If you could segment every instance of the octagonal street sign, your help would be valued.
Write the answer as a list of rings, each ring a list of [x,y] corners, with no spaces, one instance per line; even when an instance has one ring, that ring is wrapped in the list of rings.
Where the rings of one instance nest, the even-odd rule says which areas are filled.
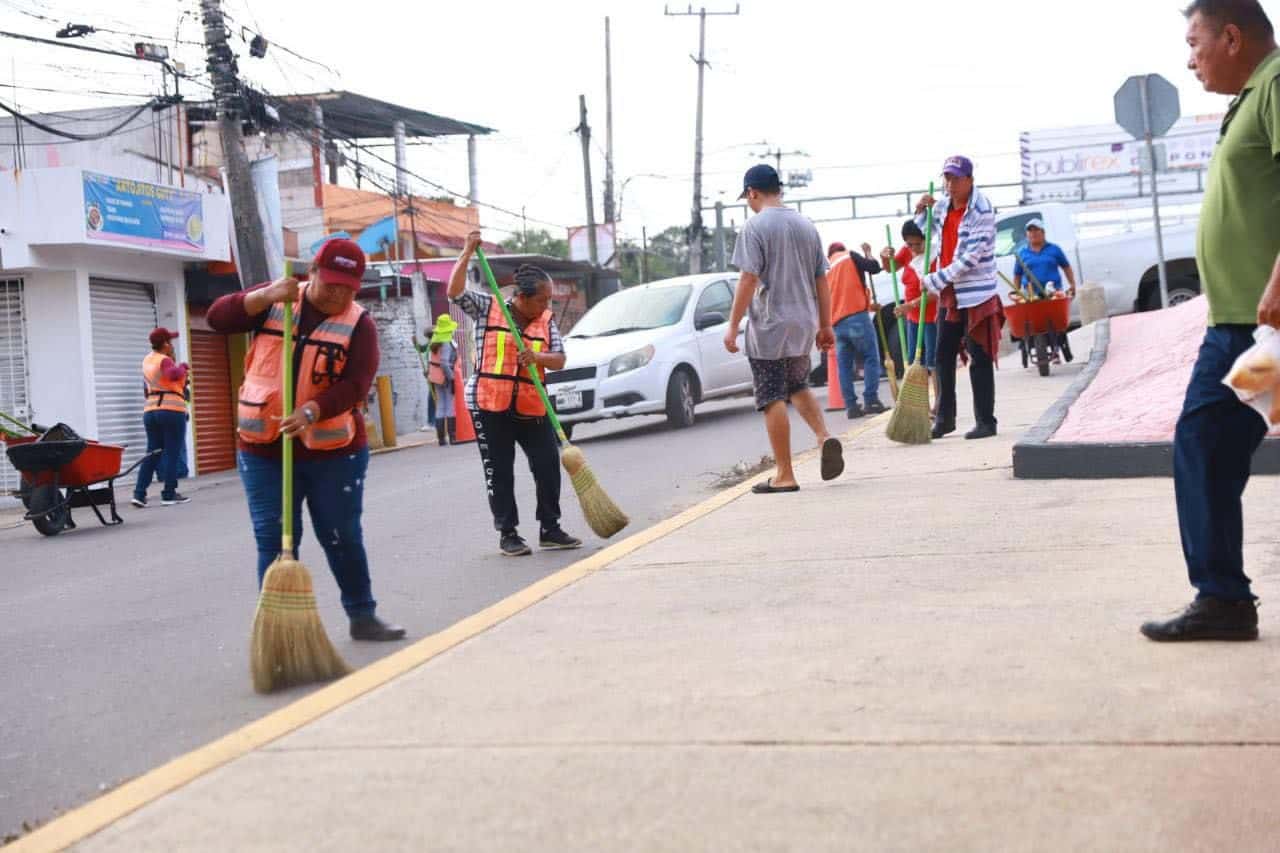
[[[1150,132],[1154,138],[1163,136],[1180,117],[1180,103],[1176,87],[1158,74],[1130,76],[1116,92],[1114,98],[1115,121],[1136,139],[1145,138],[1148,131],[1147,123],[1144,117],[1143,90],[1144,82],[1147,90],[1146,106],[1150,119]]]

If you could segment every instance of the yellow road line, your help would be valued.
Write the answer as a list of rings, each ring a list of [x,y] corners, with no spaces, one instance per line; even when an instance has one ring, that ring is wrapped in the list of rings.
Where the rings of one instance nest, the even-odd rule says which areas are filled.
[[[748,493],[753,485],[769,476],[766,471],[538,581],[435,634],[422,639],[217,740],[181,756],[52,821],[3,849],[5,853],[29,853],[62,850],[205,774],[270,743],[406,673],[446,651],[495,626],[575,582],[708,515]],[[888,417],[886,413],[845,434],[844,440],[852,441]],[[819,453],[815,449],[797,456],[795,462],[804,462]]]

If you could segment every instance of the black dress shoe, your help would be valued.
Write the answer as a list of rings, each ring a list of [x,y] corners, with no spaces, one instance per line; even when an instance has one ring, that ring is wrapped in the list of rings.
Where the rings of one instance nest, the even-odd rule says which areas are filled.
[[[386,623],[375,616],[353,618],[350,622],[350,635],[353,640],[374,641],[396,641],[404,638],[406,633],[404,628]]]
[[[1210,597],[1203,597],[1195,600],[1178,616],[1165,622],[1147,622],[1141,626],[1141,633],[1149,639],[1159,642],[1193,641],[1206,640],[1241,641],[1257,640],[1258,636],[1256,603],[1251,600],[1228,600]]]
[[[935,422],[931,432],[932,439],[939,439],[955,431],[956,427],[954,420],[950,422]]]
[[[997,427],[993,424],[980,424],[965,434],[965,438],[970,440],[987,438],[988,437],[993,437],[997,435]]]

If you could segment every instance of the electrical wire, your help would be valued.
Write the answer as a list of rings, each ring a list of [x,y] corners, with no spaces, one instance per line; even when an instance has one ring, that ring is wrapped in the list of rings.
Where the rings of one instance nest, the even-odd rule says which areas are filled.
[[[156,105],[158,101],[154,99],[136,108],[128,117],[119,124],[107,131],[95,134],[76,134],[63,131],[25,115],[1,101],[0,109],[20,120],[38,129],[55,136],[75,141],[93,141],[105,139],[116,134],[130,124],[135,118],[146,110]]]

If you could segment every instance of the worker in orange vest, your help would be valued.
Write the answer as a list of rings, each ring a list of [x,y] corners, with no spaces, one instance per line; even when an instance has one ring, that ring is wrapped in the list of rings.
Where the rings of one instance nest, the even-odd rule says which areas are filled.
[[[187,386],[189,367],[187,363],[176,364],[173,340],[179,337],[178,332],[157,326],[149,335],[152,350],[143,360],[142,369],[145,391],[143,419],[147,437],[147,455],[140,466],[131,504],[139,509],[147,507],[147,490],[157,473],[162,483],[161,503],[166,507],[186,503],[191,500],[177,491],[179,459],[186,439],[187,412]]]
[[[238,468],[246,493],[258,554],[257,568],[259,584],[280,548],[282,507],[281,434],[294,441],[293,491],[296,551],[302,537],[301,506],[305,500],[315,532],[340,591],[353,640],[394,641],[404,638],[405,629],[377,617],[361,520],[370,454],[362,408],[380,361],[377,329],[369,312],[356,300],[366,263],[365,254],[353,240],[331,239],[318,251],[304,284],[291,277],[222,296],[210,306],[206,319],[213,330],[223,334],[254,333],[245,362],[245,377],[238,394]],[[293,312],[297,337],[294,351],[296,407],[288,417],[283,417],[281,375],[283,318],[286,310]]]
[[[524,264],[516,272],[516,294],[505,303],[518,329],[509,329],[501,305],[492,294],[466,289],[466,278],[471,258],[482,241],[479,230],[467,235],[465,246],[452,271],[448,291],[450,300],[474,320],[476,369],[464,390],[483,462],[490,507],[499,536],[500,553],[509,557],[531,554],[531,548],[518,533],[519,518],[514,493],[515,446],[519,444],[527,456],[536,485],[540,548],[547,550],[579,549],[583,544],[560,527],[560,501],[561,478],[558,441],[541,398],[526,370],[531,364],[541,373],[562,369],[566,358],[560,333],[549,307],[553,282],[544,270]],[[519,351],[512,337],[519,333],[524,344],[524,352]]]

